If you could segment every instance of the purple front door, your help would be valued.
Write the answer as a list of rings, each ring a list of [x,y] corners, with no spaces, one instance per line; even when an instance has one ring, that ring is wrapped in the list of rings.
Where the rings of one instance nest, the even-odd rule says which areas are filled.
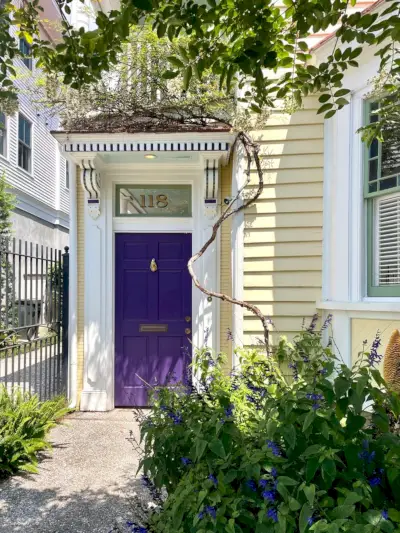
[[[164,384],[172,374],[178,381],[185,380],[187,368],[191,355],[192,305],[192,288],[191,279],[187,269],[187,263],[192,251],[191,234],[116,234],[116,244],[115,289],[116,293],[115,336],[115,406],[148,406],[148,385]]]

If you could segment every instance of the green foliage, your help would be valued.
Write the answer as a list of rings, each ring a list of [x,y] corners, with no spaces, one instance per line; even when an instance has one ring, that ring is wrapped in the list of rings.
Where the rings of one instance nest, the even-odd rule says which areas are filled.
[[[49,73],[62,72],[64,83],[76,89],[98,82],[106,72],[118,65],[124,44],[129,42],[132,27],[140,27],[145,20],[152,25],[160,39],[165,37],[172,42],[185,35],[188,43],[169,57],[170,66],[164,70],[164,79],[173,79],[181,73],[186,88],[194,76],[200,79],[210,72],[219,79],[219,84],[229,93],[236,82],[242,89],[242,98],[255,113],[272,105],[279,99],[288,99],[290,109],[300,105],[307,94],[322,93],[320,111],[327,119],[348,103],[348,89],[341,87],[345,70],[358,66],[358,59],[364,48],[374,47],[380,60],[380,72],[388,72],[392,78],[385,83],[385,91],[392,93],[399,88],[400,62],[397,49],[400,38],[400,0],[390,0],[386,8],[372,12],[350,12],[357,1],[336,0],[331,2],[324,0],[305,1],[283,0],[284,8],[276,4],[275,0],[208,0],[203,2],[176,0],[122,0],[119,9],[105,13],[99,9],[96,16],[97,29],[85,32],[82,28],[73,28],[64,17],[61,23],[62,42],[53,47],[40,37],[38,0],[16,7],[7,0],[0,9],[0,102],[15,94],[15,89],[8,75],[14,75],[12,60],[20,54],[15,43],[8,33],[11,26],[17,26],[17,31],[31,43],[32,54],[37,60],[39,66]],[[319,31],[327,31],[339,24],[332,53],[320,64],[313,64],[307,36]],[[59,8],[69,14],[71,0],[59,0]],[[270,73],[285,72],[279,79]]]
[[[8,392],[4,386],[0,386],[0,478],[7,475],[11,475],[23,470],[31,472],[37,472],[37,452],[50,447],[46,439],[46,435],[56,422],[68,412],[64,397],[42,402],[34,395],[23,394],[20,390],[16,389],[12,392]]]
[[[198,533],[227,532],[286,533],[321,532],[388,533],[400,531],[400,438],[389,432],[388,412],[399,418],[400,398],[387,390],[384,381],[373,365],[378,359],[376,340],[370,353],[364,354],[352,369],[341,363],[321,341],[322,332],[315,332],[315,323],[302,333],[291,344],[283,337],[273,356],[267,357],[255,350],[236,350],[241,365],[228,376],[222,372],[223,356],[214,357],[206,349],[197,354],[194,370],[199,382],[198,389],[172,383],[155,391],[153,412],[142,422],[141,432],[145,453],[141,466],[159,489],[167,489],[168,496],[161,510],[151,516],[147,530],[159,533]]]

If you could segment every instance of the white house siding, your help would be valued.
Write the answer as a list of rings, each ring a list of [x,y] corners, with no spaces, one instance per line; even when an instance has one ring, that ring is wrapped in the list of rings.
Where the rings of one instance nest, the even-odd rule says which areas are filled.
[[[17,208],[13,218],[13,235],[19,239],[32,239],[34,243],[51,247],[65,246],[68,241],[69,192],[65,187],[65,159],[61,156],[57,142],[49,132],[58,126],[58,118],[54,117],[52,111],[34,103],[35,85],[34,80],[39,74],[34,64],[32,72],[27,67],[18,59],[14,62],[17,70],[17,84],[19,92],[19,111],[7,117],[7,153],[5,158],[0,156],[0,174],[4,173],[6,179],[17,199]],[[32,173],[27,172],[18,166],[18,129],[19,113],[23,114],[32,124]],[[26,214],[27,220],[22,220]]]

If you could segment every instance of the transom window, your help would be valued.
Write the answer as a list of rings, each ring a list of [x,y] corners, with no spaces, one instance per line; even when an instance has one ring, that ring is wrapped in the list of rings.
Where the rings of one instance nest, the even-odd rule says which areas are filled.
[[[396,129],[385,131],[385,139],[382,144],[375,138],[370,146],[366,148],[366,163],[365,196],[367,204],[367,214],[368,232],[367,239],[368,261],[368,296],[400,296],[400,137]],[[367,102],[367,119],[369,123],[377,121],[379,105],[373,102]]]
[[[5,158],[7,155],[7,125],[6,118],[5,114],[0,112],[0,155],[4,156]]]
[[[24,57],[23,56],[22,60],[26,67],[32,70],[32,62],[31,51],[31,47],[28,43],[25,38],[20,38],[19,45],[19,49],[21,53]]]
[[[18,165],[25,170],[31,174],[32,168],[32,123],[21,114],[19,114],[19,132],[18,155]]]

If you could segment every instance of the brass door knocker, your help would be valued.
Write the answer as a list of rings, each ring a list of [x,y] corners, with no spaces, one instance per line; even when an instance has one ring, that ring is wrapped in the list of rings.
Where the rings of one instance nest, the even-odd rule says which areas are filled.
[[[155,259],[153,258],[150,263],[150,269],[152,272],[156,272],[158,269],[157,264]]]

